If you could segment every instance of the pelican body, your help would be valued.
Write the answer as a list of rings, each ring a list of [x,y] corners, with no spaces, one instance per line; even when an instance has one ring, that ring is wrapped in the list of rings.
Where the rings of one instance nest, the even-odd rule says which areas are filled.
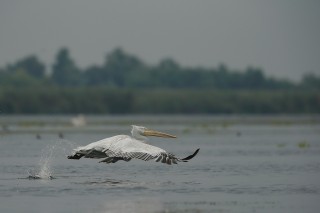
[[[75,149],[73,154],[67,157],[70,159],[80,159],[81,157],[88,158],[93,158],[98,159],[105,158],[99,162],[108,163],[114,163],[120,160],[127,161],[127,162],[134,158],[140,159],[146,161],[153,159],[157,162],[165,163],[170,165],[172,164],[177,164],[177,162],[186,162],[194,157],[198,153],[199,149],[198,149],[191,155],[187,157],[181,159],[172,154],[167,152],[161,148],[151,145],[147,143],[147,136],[153,136],[167,138],[176,138],[176,136],[148,129],[145,127],[133,125],[131,131],[132,137],[127,135],[119,135],[103,139],[99,141],[91,143],[85,146],[81,146]]]

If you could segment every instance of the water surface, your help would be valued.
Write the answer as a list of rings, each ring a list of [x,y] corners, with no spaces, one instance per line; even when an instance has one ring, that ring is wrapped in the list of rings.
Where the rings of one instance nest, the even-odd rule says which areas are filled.
[[[192,117],[176,116],[152,117],[148,116],[108,117],[88,117],[87,126],[73,127],[69,121],[69,117],[31,116],[23,117],[3,117],[1,121],[2,127],[0,137],[0,212],[120,212],[317,212],[320,207],[320,126],[318,117],[284,117],[279,118],[261,117],[212,117],[204,116]],[[147,162],[136,160],[107,165],[91,159],[70,160],[66,158],[74,147],[117,134],[127,134],[131,130],[129,125],[134,123],[177,135],[178,140],[153,138],[150,142],[181,157],[189,155],[197,148],[201,149],[198,155],[189,162],[171,166],[151,161]],[[33,179],[28,176],[40,175],[41,179]]]

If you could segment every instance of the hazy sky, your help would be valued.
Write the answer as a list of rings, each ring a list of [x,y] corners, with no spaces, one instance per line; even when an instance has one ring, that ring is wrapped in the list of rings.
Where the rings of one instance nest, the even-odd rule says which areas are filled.
[[[263,68],[268,76],[283,77],[296,80],[304,73],[312,71],[320,75],[320,0],[164,0],[66,0],[0,0],[0,66],[4,66],[30,54],[35,54],[50,67],[58,49],[65,45],[70,48],[71,54],[80,67],[84,67],[94,64],[102,64],[106,53],[117,47],[121,47],[126,51],[137,55],[149,64],[155,64],[165,57],[172,57],[182,65],[214,67],[221,63],[227,64],[230,68],[243,69],[250,65]]]

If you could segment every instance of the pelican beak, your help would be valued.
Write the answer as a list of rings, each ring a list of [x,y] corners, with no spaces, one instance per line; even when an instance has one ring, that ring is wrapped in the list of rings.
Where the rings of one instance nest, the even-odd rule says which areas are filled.
[[[176,136],[165,133],[159,132],[154,130],[150,130],[149,129],[145,130],[143,134],[146,136],[153,136],[167,138],[177,138]]]

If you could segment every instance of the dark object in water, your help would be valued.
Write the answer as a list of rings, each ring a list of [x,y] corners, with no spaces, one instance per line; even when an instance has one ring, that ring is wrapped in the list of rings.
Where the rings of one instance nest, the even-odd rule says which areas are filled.
[[[36,139],[40,140],[41,138],[41,136],[38,132],[36,135]]]
[[[61,132],[60,131],[58,135],[60,139],[63,139],[64,138],[64,134]]]
[[[51,176],[46,177],[42,177],[38,175],[30,175],[29,174],[28,179],[32,180],[39,179],[50,179],[50,180],[54,179],[53,176],[49,175]]]

